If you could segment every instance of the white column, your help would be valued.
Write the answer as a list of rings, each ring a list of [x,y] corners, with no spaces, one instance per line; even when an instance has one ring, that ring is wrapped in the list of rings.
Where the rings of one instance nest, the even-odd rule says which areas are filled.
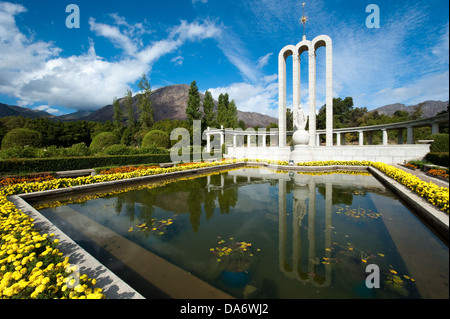
[[[282,147],[286,146],[286,58],[284,54],[285,50],[281,50],[279,54],[278,66],[279,96],[279,146]]]
[[[309,96],[309,128],[310,140],[309,142],[310,146],[315,146],[316,138],[316,68],[315,53],[314,48],[310,48],[309,55]],[[328,120],[327,123],[328,125]]]
[[[341,135],[340,133],[336,133],[336,146],[341,146]]]
[[[360,146],[364,145],[363,135],[363,131],[359,131],[359,144]]]
[[[382,131],[382,144],[384,145],[388,145],[388,136],[387,131],[388,130],[384,129]]]
[[[320,134],[316,134],[315,137],[315,146],[320,146]]]
[[[233,147],[237,147],[237,136],[235,133],[233,136]]]
[[[207,152],[210,152],[211,151],[210,142],[210,137],[211,137],[209,132],[208,132],[206,133],[207,143],[207,147],[206,145],[207,149]],[[209,131],[209,127],[208,130]]]
[[[296,123],[299,104],[300,104],[300,59],[298,50],[296,50],[293,54],[293,110],[292,108],[293,115],[293,122]],[[294,126],[294,130],[295,132],[295,128]]]
[[[265,132],[262,136],[263,136],[262,143],[262,147],[264,147],[265,149],[266,145],[266,136],[267,136]]]
[[[220,147],[222,150],[222,146],[224,143],[224,136],[223,125],[221,125],[220,136]]]
[[[333,132],[332,134],[333,126],[333,90],[332,83],[333,85],[332,53],[332,43],[330,38],[326,46],[326,146],[333,146]]]

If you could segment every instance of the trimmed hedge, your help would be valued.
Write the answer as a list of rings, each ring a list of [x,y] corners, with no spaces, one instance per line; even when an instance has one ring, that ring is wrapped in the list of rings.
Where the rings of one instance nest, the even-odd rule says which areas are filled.
[[[425,157],[425,159],[429,162],[433,163],[433,164],[442,166],[449,167],[450,163],[449,154],[449,152],[429,152]]]
[[[42,172],[50,172],[85,169],[91,169],[97,167],[101,167],[118,165],[120,166],[140,164],[160,163],[169,162],[171,161],[169,154],[150,154],[146,155],[129,155],[107,156],[97,156],[75,157],[59,158],[37,159],[22,159],[0,160],[0,172],[5,173],[19,173]]]

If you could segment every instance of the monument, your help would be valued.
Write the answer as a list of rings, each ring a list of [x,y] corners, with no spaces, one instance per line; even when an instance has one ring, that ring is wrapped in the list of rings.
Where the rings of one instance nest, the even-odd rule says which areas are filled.
[[[442,115],[431,118],[405,122],[362,127],[338,128],[333,130],[333,51],[331,38],[326,35],[320,35],[311,40],[306,39],[306,28],[305,3],[303,3],[303,15],[300,21],[303,25],[303,36],[301,41],[295,45],[287,45],[279,51],[278,60],[278,106],[279,110],[278,129],[269,130],[248,128],[244,131],[226,128],[207,130],[206,134],[208,149],[210,149],[210,136],[217,136],[220,141],[219,150],[228,139],[227,158],[241,158],[286,161],[294,164],[302,162],[335,160],[340,161],[360,161],[364,160],[394,164],[415,159],[422,159],[430,150],[430,144],[414,144],[413,133],[413,127],[431,126],[432,132],[439,132],[439,123],[448,123],[448,115]],[[325,130],[316,128],[316,52],[320,47],[325,47],[325,90],[326,124]],[[293,132],[287,132],[286,113],[287,83],[286,60],[292,55],[292,80]],[[308,100],[301,97],[301,58],[307,59],[308,87]],[[399,138],[397,146],[388,143],[388,130],[397,130]],[[346,144],[346,134],[358,134],[359,138],[358,145]],[[372,134],[376,131],[382,131],[382,145],[375,145],[372,140]],[[327,136],[325,146],[320,145],[320,139],[323,135]],[[407,129],[407,143],[403,144],[403,132]],[[287,136],[292,134],[292,144],[286,144]],[[336,145],[332,145],[334,133],[336,137]],[[367,134],[367,143],[364,142],[364,134]],[[244,146],[244,137],[247,137],[247,144]],[[270,138],[269,146],[266,142]]]
[[[293,141],[294,147],[305,145],[316,146],[316,52],[318,48],[324,46],[326,49],[326,146],[333,146],[333,108],[332,85],[332,42],[329,36],[323,35],[319,35],[311,41],[306,40],[306,33],[305,29],[307,18],[304,14],[305,3],[303,3],[303,15],[301,19],[303,26],[303,40],[296,45],[286,45],[279,53],[278,62],[279,68],[279,146],[282,147],[286,146],[286,59],[292,55],[293,67],[293,116],[294,126]],[[308,52],[309,94],[309,133],[305,131],[306,123],[306,118],[301,105],[300,82],[300,58],[303,52]],[[307,142],[307,135],[310,136]]]

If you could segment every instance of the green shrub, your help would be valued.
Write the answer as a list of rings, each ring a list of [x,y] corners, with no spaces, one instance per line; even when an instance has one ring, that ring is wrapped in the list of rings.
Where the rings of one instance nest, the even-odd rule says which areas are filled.
[[[109,155],[130,155],[137,154],[138,152],[135,148],[131,147],[121,144],[116,144],[106,147],[105,149],[101,151],[102,154]]]
[[[430,138],[430,139],[434,140],[430,147],[430,152],[434,153],[439,152],[449,152],[449,134],[439,133],[441,134],[432,134]]]
[[[450,167],[449,152],[429,152],[425,157],[425,158],[427,161],[436,165],[448,167]]]
[[[19,147],[18,146],[14,147],[5,149],[0,152],[0,157],[1,159],[20,158],[34,158],[38,157],[38,156],[40,149],[39,149],[32,147]]]
[[[147,148],[153,146],[159,147],[166,148],[166,149],[170,147],[170,140],[169,136],[170,135],[165,132],[158,130],[154,130],[149,132],[144,136],[142,143],[142,148]]]
[[[7,133],[4,137],[2,141],[2,148],[3,150],[16,147],[40,147],[42,144],[42,136],[40,132],[33,130],[25,128],[17,128],[19,129],[14,129]]]
[[[86,156],[90,155],[90,150],[88,146],[83,142],[72,145],[70,148],[63,149],[65,150],[65,156]]]
[[[102,132],[95,136],[91,143],[90,148],[91,152],[94,154],[110,146],[120,143],[119,139],[116,134],[115,134],[111,132]]]
[[[169,150],[165,148],[159,147],[153,145],[148,147],[142,148],[139,149],[139,154],[170,154]]]
[[[71,170],[88,169],[99,167],[114,166],[121,166],[143,164],[151,164],[169,162],[171,161],[169,154],[150,154],[146,155],[129,155],[107,156],[92,156],[78,157],[56,158],[51,158],[39,159],[35,158],[29,159],[18,159],[0,160],[0,173],[11,173],[16,174],[20,173],[43,172],[51,172]]]

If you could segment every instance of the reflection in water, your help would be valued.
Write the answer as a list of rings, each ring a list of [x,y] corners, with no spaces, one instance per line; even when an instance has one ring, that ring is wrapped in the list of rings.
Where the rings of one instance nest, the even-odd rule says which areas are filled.
[[[51,207],[74,202],[70,207],[140,245],[237,297],[270,298],[314,298],[319,288],[322,298],[350,297],[393,298],[448,297],[448,248],[443,245],[395,198],[374,177],[348,174],[313,175],[271,171],[266,169],[244,168],[221,173],[216,173],[153,185],[148,185],[88,197],[84,200],[79,198],[47,205]],[[231,236],[240,241],[250,242],[261,251],[253,258],[248,258],[244,268],[217,262],[210,249],[216,247],[219,235],[228,241]],[[375,263],[385,272],[383,285],[392,288],[390,292],[370,291],[364,286],[366,264]],[[173,222],[162,231],[156,231],[162,236],[153,236],[151,232],[136,231],[128,232],[129,227],[145,224],[149,226],[172,218]],[[413,278],[417,281],[413,284],[407,278]],[[404,289],[406,281],[409,285],[408,290]],[[64,214],[62,209],[53,212]]]
[[[287,232],[286,219],[288,218],[286,204],[286,180],[279,180],[279,268],[286,276],[296,279],[304,283],[312,283],[318,287],[325,287],[329,285],[331,280],[331,264],[325,265],[325,275],[321,276],[317,271],[317,266],[320,265],[320,259],[316,257],[316,253],[315,226],[316,200],[316,184],[312,178],[304,184],[293,183],[292,191],[293,195],[292,234],[292,264],[290,264],[286,255],[287,243]],[[331,247],[331,217],[332,209],[331,205],[332,189],[332,184],[326,183],[326,217],[324,255],[330,259],[330,251],[325,249],[327,247]],[[300,232],[306,221],[308,226],[307,237],[309,246],[307,251],[302,251],[301,238]],[[302,260],[307,260],[307,267],[302,269]],[[308,210],[306,203],[308,200],[309,205]],[[306,215],[308,220],[304,221]]]

